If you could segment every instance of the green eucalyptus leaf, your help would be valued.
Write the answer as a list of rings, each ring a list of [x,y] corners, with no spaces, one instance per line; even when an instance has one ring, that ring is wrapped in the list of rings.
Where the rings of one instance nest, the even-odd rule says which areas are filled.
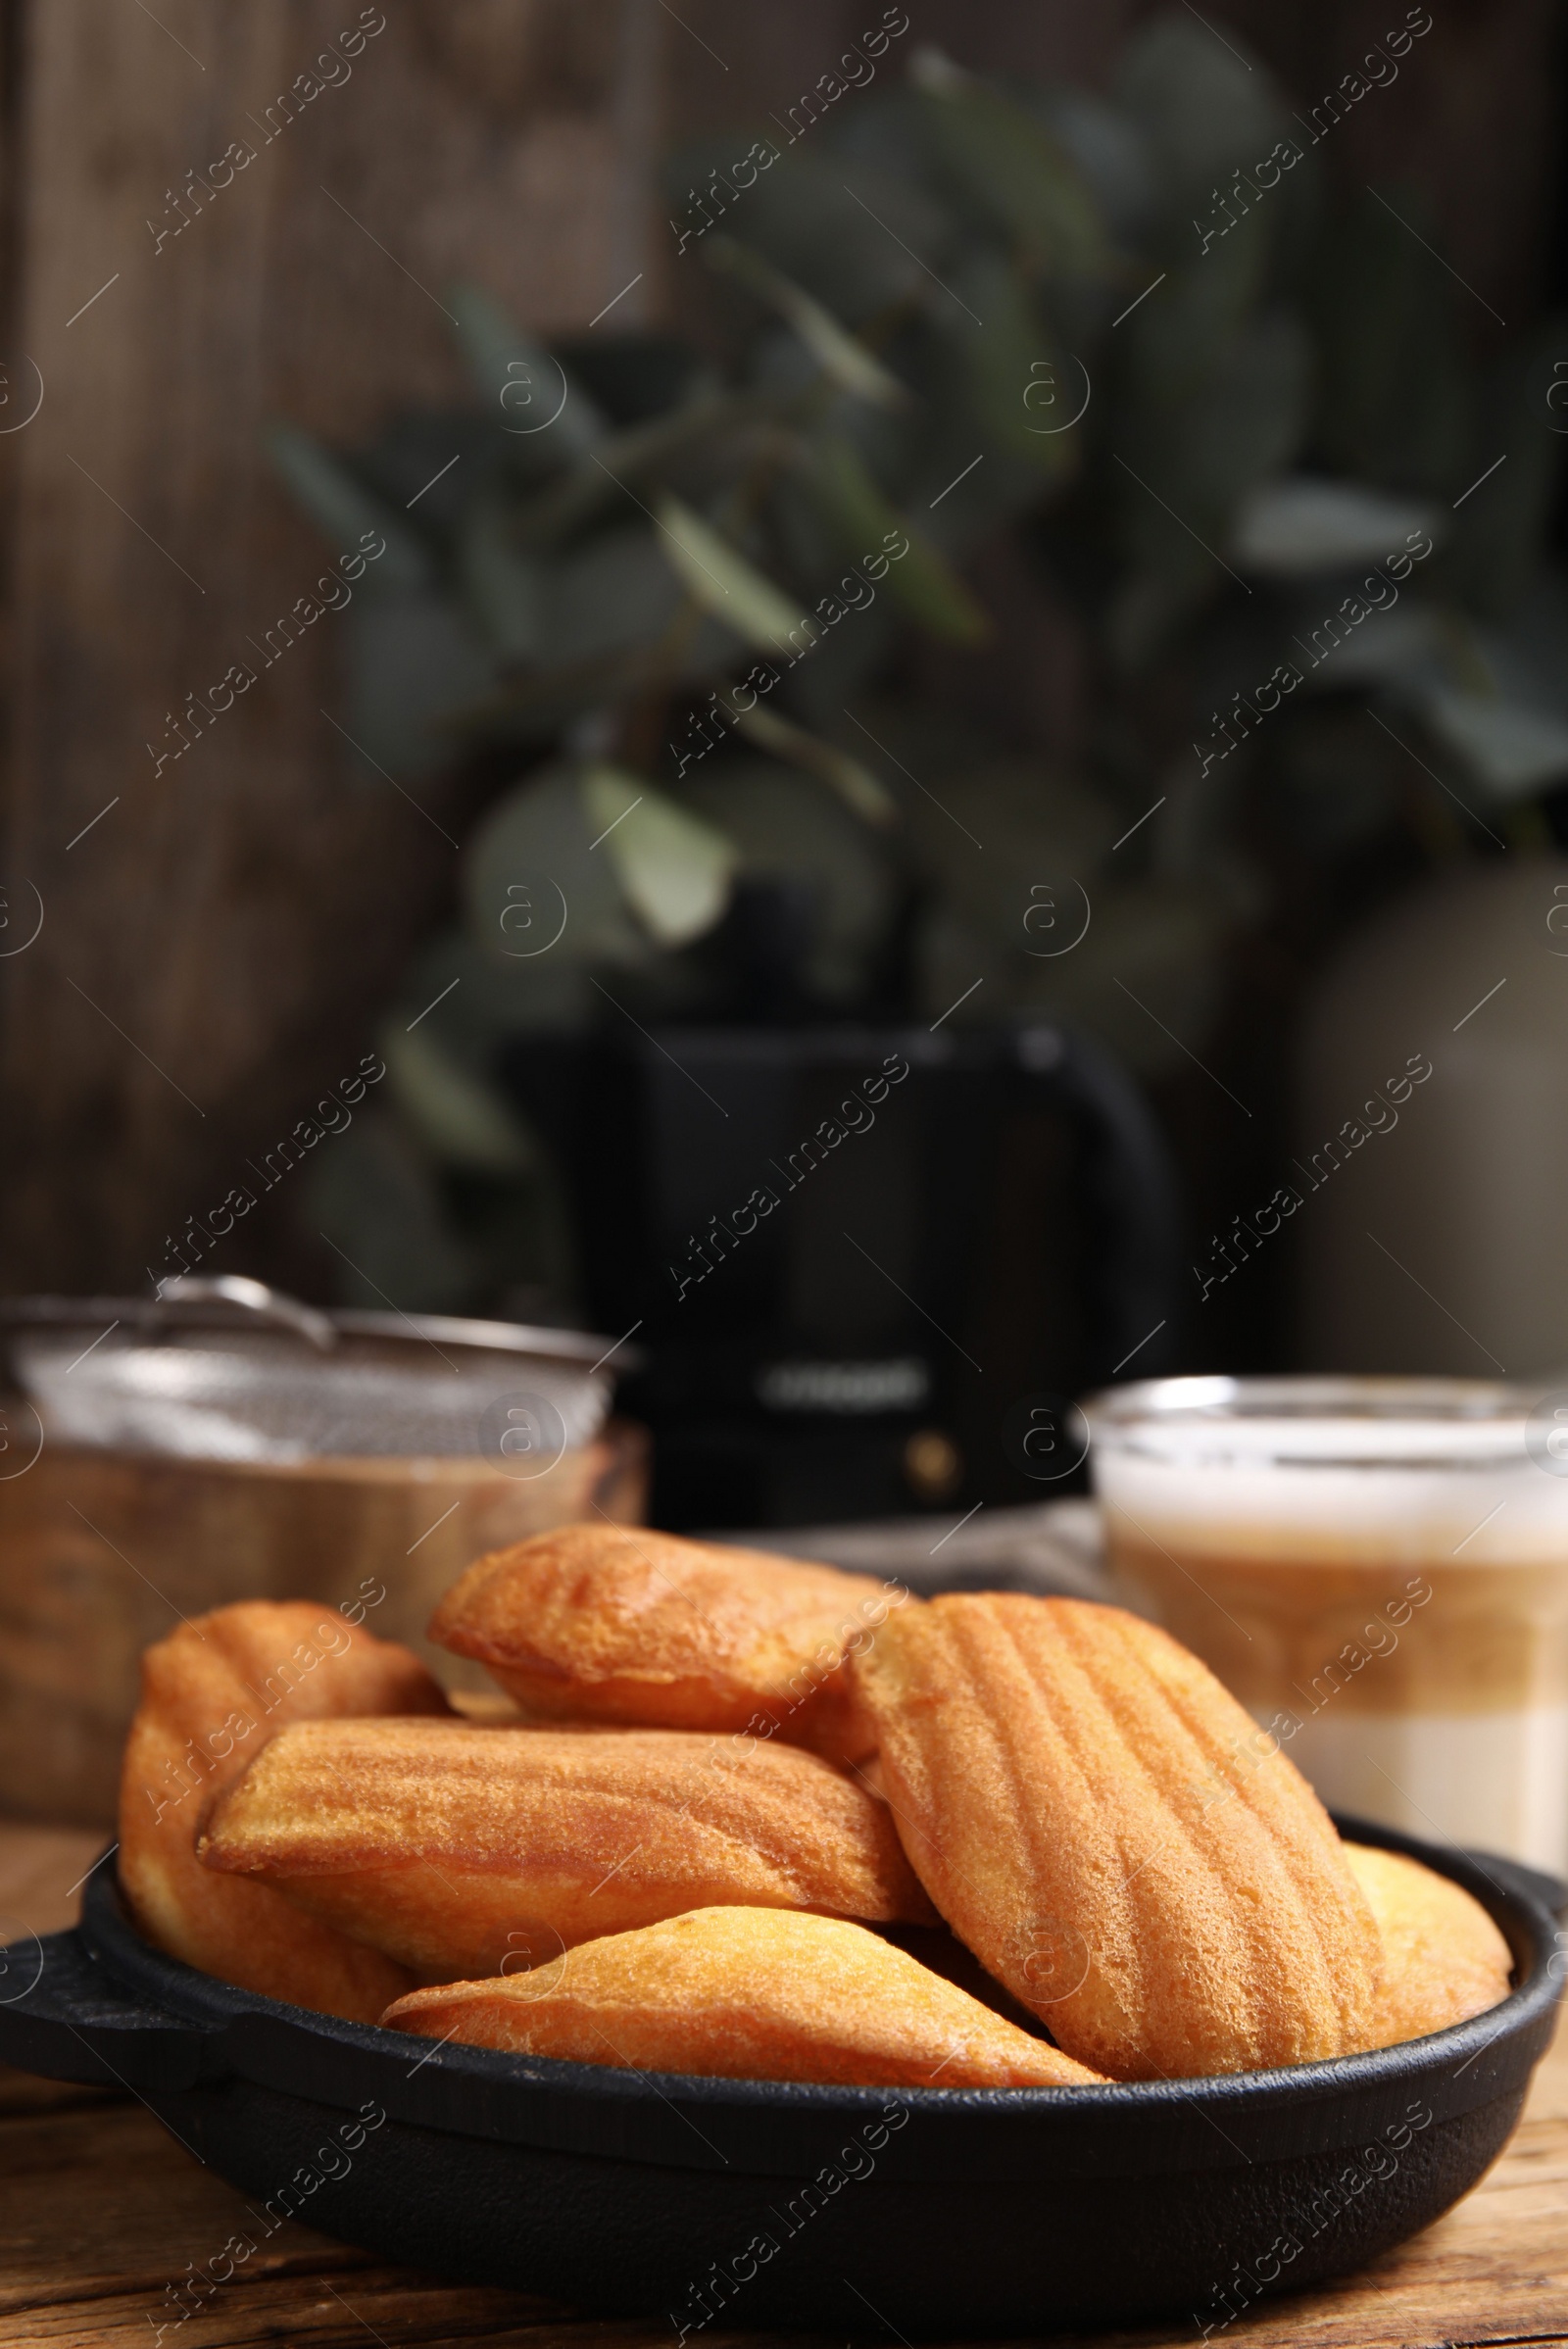
[[[919,531],[907,522],[885,496],[855,447],[841,436],[825,433],[809,446],[806,476],[812,499],[844,557],[858,563],[888,558],[879,583],[911,618],[935,636],[972,644],[990,632],[987,615],[963,580]]]
[[[1245,498],[1298,456],[1305,435],[1310,401],[1311,350],[1299,320],[1281,307],[1255,316],[1211,356],[1206,377],[1178,396],[1151,401],[1126,415],[1112,454],[1112,469],[1137,583],[1140,578],[1163,582],[1175,590],[1179,605],[1223,585],[1227,568],[1222,552]]]
[[[699,769],[681,789],[682,800],[717,826],[736,844],[738,879],[784,879],[805,886],[811,900],[810,934],[804,968],[812,989],[832,1000],[849,1000],[865,988],[894,917],[896,896],[892,867],[867,830],[816,777],[761,758],[732,753]]]
[[[902,174],[819,150],[811,154],[796,147],[764,172],[745,197],[745,239],[796,284],[804,288],[839,319],[856,328],[918,295],[927,282],[925,269],[945,274],[956,246],[956,228],[948,209]]]
[[[1135,309],[1117,333],[1117,358],[1124,371],[1122,397],[1155,410],[1201,391],[1212,371],[1218,355],[1248,324],[1267,291],[1269,254],[1266,241],[1247,222],[1200,259],[1187,256],[1166,270],[1163,283]]]
[[[711,928],[726,907],[738,856],[733,843],[720,831],[642,779],[603,762],[583,769],[579,782],[595,853],[601,853],[614,872],[627,901],[660,947],[678,949]]]
[[[668,491],[659,501],[660,545],[671,568],[699,607],[723,622],[746,642],[765,651],[782,649],[793,632],[808,626],[807,614],[711,526]]]
[[[1568,718],[1550,710],[1492,696],[1461,691],[1446,685],[1432,685],[1421,697],[1422,715],[1435,734],[1458,755],[1494,799],[1505,802],[1532,794],[1568,777]]]
[[[826,782],[860,819],[879,826],[891,824],[898,810],[893,797],[859,759],[833,743],[760,706],[741,711],[726,695],[726,704],[740,733],[786,763],[795,765]]]
[[[477,417],[468,410],[444,407],[406,411],[393,417],[370,443],[355,451],[351,461],[355,474],[428,546],[445,549],[471,495],[495,473],[496,436],[488,420]]]
[[[532,1170],[538,1150],[522,1122],[495,1087],[444,1052],[439,1032],[426,1021],[407,1028],[396,1019],[384,1027],[377,1043],[386,1065],[392,1098],[425,1147],[443,1163],[480,1173],[514,1176]]]
[[[1362,564],[1376,564],[1404,550],[1408,536],[1422,532],[1437,540],[1443,535],[1443,517],[1431,506],[1394,498],[1363,484],[1302,474],[1261,482],[1244,497],[1235,520],[1230,547],[1236,561],[1254,576],[1292,579]]]
[[[585,389],[569,375],[554,354],[519,327],[500,304],[482,288],[463,281],[449,288],[449,303],[458,322],[458,337],[475,383],[495,421],[509,436],[509,452],[530,470],[577,461],[609,436],[610,424]]]
[[[344,464],[306,433],[287,423],[270,426],[266,439],[274,465],[295,497],[343,553],[355,552],[368,532],[383,539],[386,551],[362,575],[370,592],[404,592],[425,586],[431,575],[430,561],[418,536]]]
[[[703,390],[686,406],[616,434],[562,478],[536,490],[522,506],[517,518],[519,536],[528,543],[557,541],[589,523],[600,511],[637,494],[630,486],[656,479],[670,467],[714,449],[725,449],[748,429],[780,416],[783,405],[775,395],[752,392],[710,394]]]
[[[455,551],[458,577],[472,610],[496,651],[510,661],[528,660],[539,654],[544,630],[545,575],[541,565],[518,550],[509,523],[508,508],[489,497],[470,504],[460,526]]]
[[[488,401],[496,400],[500,388],[506,384],[509,361],[520,355],[539,356],[539,346],[502,304],[480,286],[467,281],[455,281],[447,291],[457,324],[457,338],[476,390]]]
[[[1083,397],[1083,369],[1061,351],[1027,283],[1014,265],[995,250],[976,246],[951,277],[952,295],[937,289],[930,295],[930,312],[949,348],[965,390],[968,407],[986,441],[1052,479],[1062,478],[1076,467],[1082,453],[1081,429],[1043,429],[1039,386],[1067,386]]]
[[[1441,674],[1453,637],[1453,613],[1412,590],[1413,581],[1405,581],[1396,604],[1390,603],[1388,582],[1343,577],[1335,584],[1300,590],[1290,602],[1286,636],[1279,641],[1278,654],[1300,673],[1308,690],[1333,694],[1367,684],[1385,685]]]
[[[1014,101],[1042,122],[1057,146],[1067,154],[1088,188],[1109,239],[1118,246],[1135,246],[1146,236],[1154,207],[1153,167],[1146,137],[1124,111],[1102,96],[1059,82],[1012,87]]]
[[[592,826],[578,766],[564,760],[537,771],[488,810],[464,856],[463,883],[469,932],[489,959],[524,986],[564,966],[607,962],[634,967],[650,954],[648,931],[630,909],[614,860],[592,848],[601,826]]]
[[[668,542],[662,533],[638,522],[601,532],[546,568],[539,660],[549,668],[564,667],[649,648],[668,627],[682,605],[681,587],[666,554]]]
[[[1173,203],[1180,210],[1207,209],[1212,189],[1268,157],[1276,141],[1291,130],[1290,114],[1262,61],[1242,56],[1231,38],[1222,39],[1202,24],[1173,11],[1160,15],[1128,44],[1115,79],[1116,97],[1144,135],[1160,168]]]
[[[1097,204],[1076,166],[1041,122],[993,88],[927,51],[916,57],[910,73],[922,95],[929,131],[944,172],[965,203],[992,226],[1016,239],[1029,265],[1061,276],[1100,277],[1108,274],[1114,259]]]
[[[498,681],[494,661],[459,608],[440,593],[424,591],[357,602],[348,612],[349,689],[345,729],[358,751],[400,782],[435,771],[450,761],[460,746],[461,715],[466,706],[492,693]]]
[[[714,237],[704,249],[710,267],[732,275],[785,319],[830,380],[849,395],[881,408],[898,408],[909,399],[906,387],[823,306],[743,243],[727,234]]]

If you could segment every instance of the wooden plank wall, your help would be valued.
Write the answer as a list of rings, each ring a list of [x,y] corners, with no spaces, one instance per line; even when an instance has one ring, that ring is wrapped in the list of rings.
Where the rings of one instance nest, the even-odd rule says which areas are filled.
[[[439,293],[456,272],[477,276],[540,326],[583,325],[641,269],[619,318],[656,314],[668,289],[668,240],[647,195],[647,164],[668,137],[787,104],[879,10],[860,0],[376,0],[351,73],[269,139],[266,106],[362,19],[355,0],[0,0],[6,346],[0,428],[6,698],[0,758],[0,1290],[137,1286],[164,1234],[221,1192],[370,1043],[377,1011],[410,946],[439,913],[452,882],[452,852],[403,802],[357,779],[319,710],[334,698],[334,621],[326,619],[184,757],[158,770],[145,746],[319,574],[322,547],[275,484],[260,448],[264,423],[285,414],[330,436],[362,434],[398,403],[458,387]],[[1532,296],[1552,191],[1558,12],[1549,0],[1494,0],[1490,7],[1441,5],[1418,70],[1346,131],[1354,171],[1391,159],[1434,187],[1470,274],[1510,318]],[[1102,76],[1136,7],[1128,0],[910,0],[915,35],[973,65]],[[1368,34],[1364,9],[1228,0],[1218,26],[1240,27],[1304,87],[1331,81]],[[246,1224],[243,1267],[310,1285],[320,1273],[291,1227],[262,1211]],[[168,199],[241,139],[256,159],[165,242],[179,210]],[[36,366],[43,407],[19,429]]]
[[[327,435],[362,434],[399,401],[453,394],[460,383],[438,296],[458,271],[477,275],[530,318],[580,325],[641,266],[642,190],[662,17],[651,0],[595,0],[592,19],[574,19],[567,0],[388,0],[362,20],[384,23],[335,81],[270,139],[266,106],[361,21],[361,0],[28,0],[19,22],[20,269],[11,309],[13,344],[42,370],[42,411],[0,442],[11,521],[6,797],[0,864],[15,942],[41,893],[45,924],[34,946],[0,962],[0,1066],[6,1132],[0,1280],[7,1289],[138,1285],[161,1235],[223,1191],[314,1094],[367,1051],[389,981],[450,889],[452,851],[403,801],[357,778],[319,710],[334,699],[334,620],[328,616],[182,758],[154,772],[170,711],[215,683],[322,569],[323,547],[275,483],[260,444],[267,421],[287,415]],[[256,154],[216,196],[185,198],[189,226],[167,199],[237,141]],[[249,1269],[287,1269],[291,1241],[256,1216]],[[31,376],[13,360],[8,416]]]

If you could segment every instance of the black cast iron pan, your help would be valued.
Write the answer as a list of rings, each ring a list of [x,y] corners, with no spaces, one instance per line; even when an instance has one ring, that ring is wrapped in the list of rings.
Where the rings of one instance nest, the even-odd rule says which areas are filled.
[[[1027,2332],[1126,2323],[1169,2310],[1213,2332],[1256,2299],[1353,2270],[1433,2221],[1479,2178],[1506,2141],[1551,2031],[1557,1985],[1552,1882],[1498,1860],[1441,1850],[1385,1830],[1342,1820],[1354,1838],[1406,1852],[1463,1884],[1494,1915],[1514,1952],[1516,1987],[1503,2004],[1460,2027],[1371,2055],[1249,2076],[1071,2090],[858,2089],[640,2074],[433,2043],[322,2017],[220,1983],[152,1949],[128,1923],[110,1868],[94,1873],[78,1930],[9,1949],[0,1991],[0,2060],[56,2078],[124,2084],[250,2202],[256,2248],[285,2215],[388,2257],[458,2279],[524,2288],[598,2313],[667,2317],[673,2341],[713,2326],[916,2335]],[[233,2239],[205,2264],[217,2281],[251,2255]]]

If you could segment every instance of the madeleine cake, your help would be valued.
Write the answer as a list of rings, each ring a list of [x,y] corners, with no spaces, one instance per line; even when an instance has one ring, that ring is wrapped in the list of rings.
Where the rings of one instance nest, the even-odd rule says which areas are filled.
[[[1375,1923],[1331,1820],[1293,1764],[1198,1660],[1157,1628],[1117,1608],[1074,1600],[985,1593],[944,1596],[893,1616],[852,1671],[877,1731],[887,1794],[913,1866],[953,1930],[1078,2060],[1119,2080],[1240,2072],[1334,2056],[1367,2044],[1382,1959]]]
[[[407,2031],[522,2054],[656,2072],[820,2083],[949,2087],[1094,2085],[1096,2076],[1044,2040],[1011,2024],[861,1926],[776,1907],[725,1906],[698,1909],[657,1925],[581,1944],[533,1972],[416,1990],[389,2007],[384,2023]]]
[[[514,1728],[413,1719],[319,1721],[283,1729],[212,1808],[198,1851],[206,1869],[270,1885],[300,1909],[437,1982],[532,1965],[577,1943],[720,1905],[808,1910],[867,1921],[936,1922],[884,1806],[821,1758],[780,1742],[663,1730]]]
[[[606,1523],[546,1532],[476,1561],[441,1601],[428,1628],[432,1640],[484,1664],[501,1686],[534,1714],[594,1717],[638,1725],[772,1734],[837,1759],[861,1759],[875,1744],[853,1701],[845,1671],[846,1657],[868,1646],[892,1609],[917,1604],[906,1593],[835,1568]]]
[[[1429,2034],[1491,2008],[1509,1993],[1513,1961],[1505,1939],[1490,1916],[1462,1886],[1401,1854],[1349,1842],[1346,1853],[1377,1923],[1383,1950],[1383,1975],[1366,2047],[1382,2046]]]
[[[386,1957],[299,1913],[264,1884],[218,1875],[199,1866],[194,1850],[202,1817],[216,1794],[238,1777],[278,1724],[337,1714],[443,1714],[449,1709],[438,1686],[411,1651],[350,1626],[334,1608],[314,1602],[231,1604],[185,1624],[142,1656],[142,1696],[127,1738],[121,1783],[118,1866],[121,1884],[142,1933],[168,1953],[237,1985],[348,2019],[371,2022],[411,1978]]]

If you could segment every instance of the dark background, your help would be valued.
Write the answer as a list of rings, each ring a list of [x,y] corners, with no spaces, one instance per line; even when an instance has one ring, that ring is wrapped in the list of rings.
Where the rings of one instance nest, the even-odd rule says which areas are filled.
[[[366,1050],[408,953],[451,908],[457,859],[411,808],[353,780],[330,724],[336,655],[325,628],[298,645],[191,758],[155,775],[149,751],[189,690],[209,685],[319,568],[320,545],[266,463],[263,428],[285,415],[330,441],[364,439],[395,405],[453,398],[461,387],[436,290],[459,271],[484,282],[540,331],[579,329],[641,268],[625,323],[681,322],[654,163],[690,134],[761,118],[878,12],[826,0],[687,0],[678,18],[652,0],[384,0],[386,31],[178,242],[153,249],[168,191],[244,131],[257,90],[282,86],[357,15],[349,0],[165,0],[155,19],[132,0],[8,0],[0,15],[4,119],[4,346],[14,410],[36,363],[46,393],[35,422],[0,440],[5,687],[1,873],[15,907],[41,894],[45,922],[35,947],[0,966],[1,1287],[12,1292],[137,1289],[193,1203],[214,1199]],[[1424,191],[1452,266],[1513,328],[1563,293],[1560,12],[1545,0],[1444,1],[1396,82],[1339,126],[1327,168],[1348,185],[1395,177]],[[1163,1082],[1157,1103],[1181,1160],[1194,1231],[1275,1175],[1293,1014],[1307,952],[1402,878],[1379,856],[1338,880],[1332,907],[1289,899],[1268,934],[1237,948],[1211,1057],[1257,1111],[1244,1135],[1202,1077]],[[913,31],[967,66],[1102,81],[1138,7],[927,0]],[[1215,5],[1204,21],[1249,42],[1307,103],[1338,76],[1346,55],[1401,18],[1390,7]],[[212,1262],[329,1296],[333,1266],[283,1191]],[[1202,1358],[1242,1369],[1279,1357],[1280,1262],[1205,1316]],[[425,794],[445,829],[459,836],[493,783],[467,772]],[[1011,712],[1021,739],[1056,726],[1048,647],[1035,647],[1031,703]]]

